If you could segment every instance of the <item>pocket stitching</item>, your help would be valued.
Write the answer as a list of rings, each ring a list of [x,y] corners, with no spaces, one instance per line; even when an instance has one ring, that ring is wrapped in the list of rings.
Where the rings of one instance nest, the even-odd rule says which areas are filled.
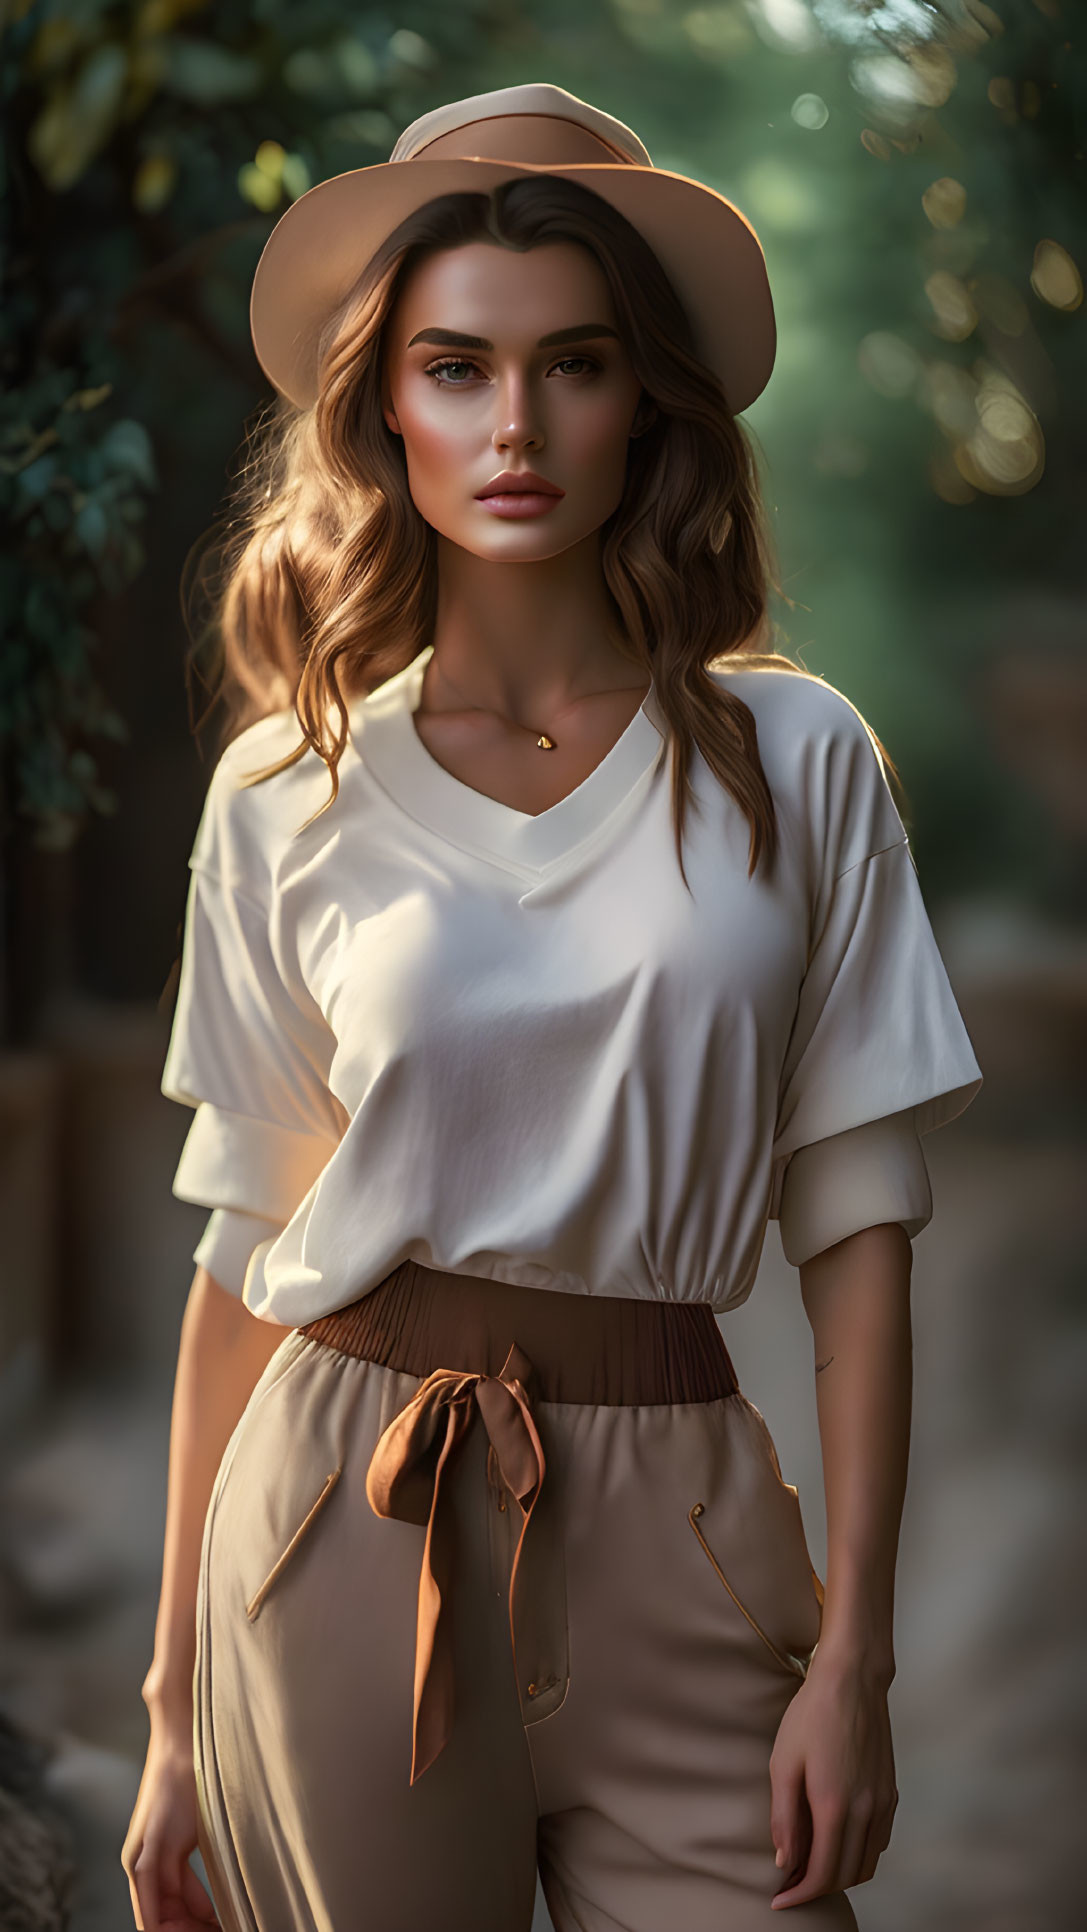
[[[704,1504],[696,1501],[688,1512],[688,1521],[716,1573],[734,1604],[780,1666],[791,1674],[803,1680],[807,1674],[802,1662],[779,1649],[742,1602],[730,1584],[708,1543],[696,1520],[704,1511]]]
[[[290,1540],[261,1584],[246,1604],[246,1614],[250,1621],[255,1620],[268,1594],[331,1494],[343,1470],[342,1462],[328,1474],[321,1491],[292,1535]]]

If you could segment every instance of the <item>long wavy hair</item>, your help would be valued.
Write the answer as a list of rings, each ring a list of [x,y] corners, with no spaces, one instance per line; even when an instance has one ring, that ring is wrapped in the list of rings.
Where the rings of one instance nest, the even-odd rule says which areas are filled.
[[[579,243],[592,253],[606,278],[631,364],[648,397],[649,425],[630,440],[625,493],[599,534],[614,646],[651,680],[672,746],[672,801],[677,859],[686,886],[682,843],[694,746],[746,817],[749,827],[748,877],[763,858],[772,867],[777,845],[775,806],[759,755],[753,712],[712,670],[734,661],[802,676],[813,675],[772,647],[767,587],[779,593],[753,446],[712,371],[697,356],[688,315],[649,243],[616,209],[578,182],[546,174],[508,179],[488,192],[451,192],[428,201],[400,224],[370,258],[352,291],[326,323],[318,345],[318,396],[303,410],[280,396],[248,432],[246,454],[233,485],[216,560],[200,582],[209,607],[202,627],[194,619],[196,573],[187,566],[182,598],[194,661],[212,644],[226,714],[221,748],[258,719],[293,705],[302,737],[296,749],[243,781],[261,783],[313,751],[328,765],[332,792],[313,818],[330,808],[338,795],[338,764],[349,736],[346,705],[405,668],[432,639],[437,603],[437,539],[411,499],[402,442],[383,420],[381,388],[385,324],[409,274],[431,253],[484,239],[518,251],[559,240]],[[871,732],[884,764],[900,787],[891,758]]]

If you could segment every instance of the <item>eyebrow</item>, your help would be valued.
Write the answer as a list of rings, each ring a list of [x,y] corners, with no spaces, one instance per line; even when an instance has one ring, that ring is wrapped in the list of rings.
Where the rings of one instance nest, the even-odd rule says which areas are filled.
[[[493,343],[482,337],[442,328],[426,328],[413,336],[407,346],[411,347],[420,342],[443,346],[490,350],[494,347]],[[620,340],[618,331],[608,325],[597,323],[587,323],[558,330],[541,338],[536,345],[539,349],[607,336]]]

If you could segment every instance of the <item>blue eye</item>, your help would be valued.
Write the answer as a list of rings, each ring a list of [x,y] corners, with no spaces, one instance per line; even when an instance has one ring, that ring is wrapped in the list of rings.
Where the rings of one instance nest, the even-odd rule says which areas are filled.
[[[464,358],[446,358],[427,366],[425,373],[441,386],[467,386],[465,382],[451,378],[443,378],[442,372],[452,369],[474,370],[478,371],[478,365]],[[558,368],[567,368],[572,364],[580,364],[585,369],[591,372],[599,372],[601,365],[593,358],[586,356],[572,356],[561,360],[553,367]]]
[[[448,359],[428,366],[425,372],[428,376],[438,379],[438,372],[452,368],[470,369],[477,366],[462,359]],[[463,384],[452,382],[442,386],[463,386]]]

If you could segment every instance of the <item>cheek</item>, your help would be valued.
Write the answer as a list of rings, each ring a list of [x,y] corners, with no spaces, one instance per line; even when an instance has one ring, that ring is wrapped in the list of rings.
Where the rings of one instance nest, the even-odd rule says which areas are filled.
[[[563,440],[570,457],[583,474],[608,475],[621,471],[627,456],[630,424],[635,406],[624,397],[601,397],[590,406],[571,412]]]
[[[418,477],[453,483],[457,480],[463,460],[472,440],[465,424],[458,422],[454,412],[427,405],[427,400],[414,398],[398,406],[397,412],[409,471]]]
[[[425,425],[405,435],[405,449],[410,472],[412,476],[433,486],[452,482],[456,475],[457,442],[447,431],[434,425]]]

